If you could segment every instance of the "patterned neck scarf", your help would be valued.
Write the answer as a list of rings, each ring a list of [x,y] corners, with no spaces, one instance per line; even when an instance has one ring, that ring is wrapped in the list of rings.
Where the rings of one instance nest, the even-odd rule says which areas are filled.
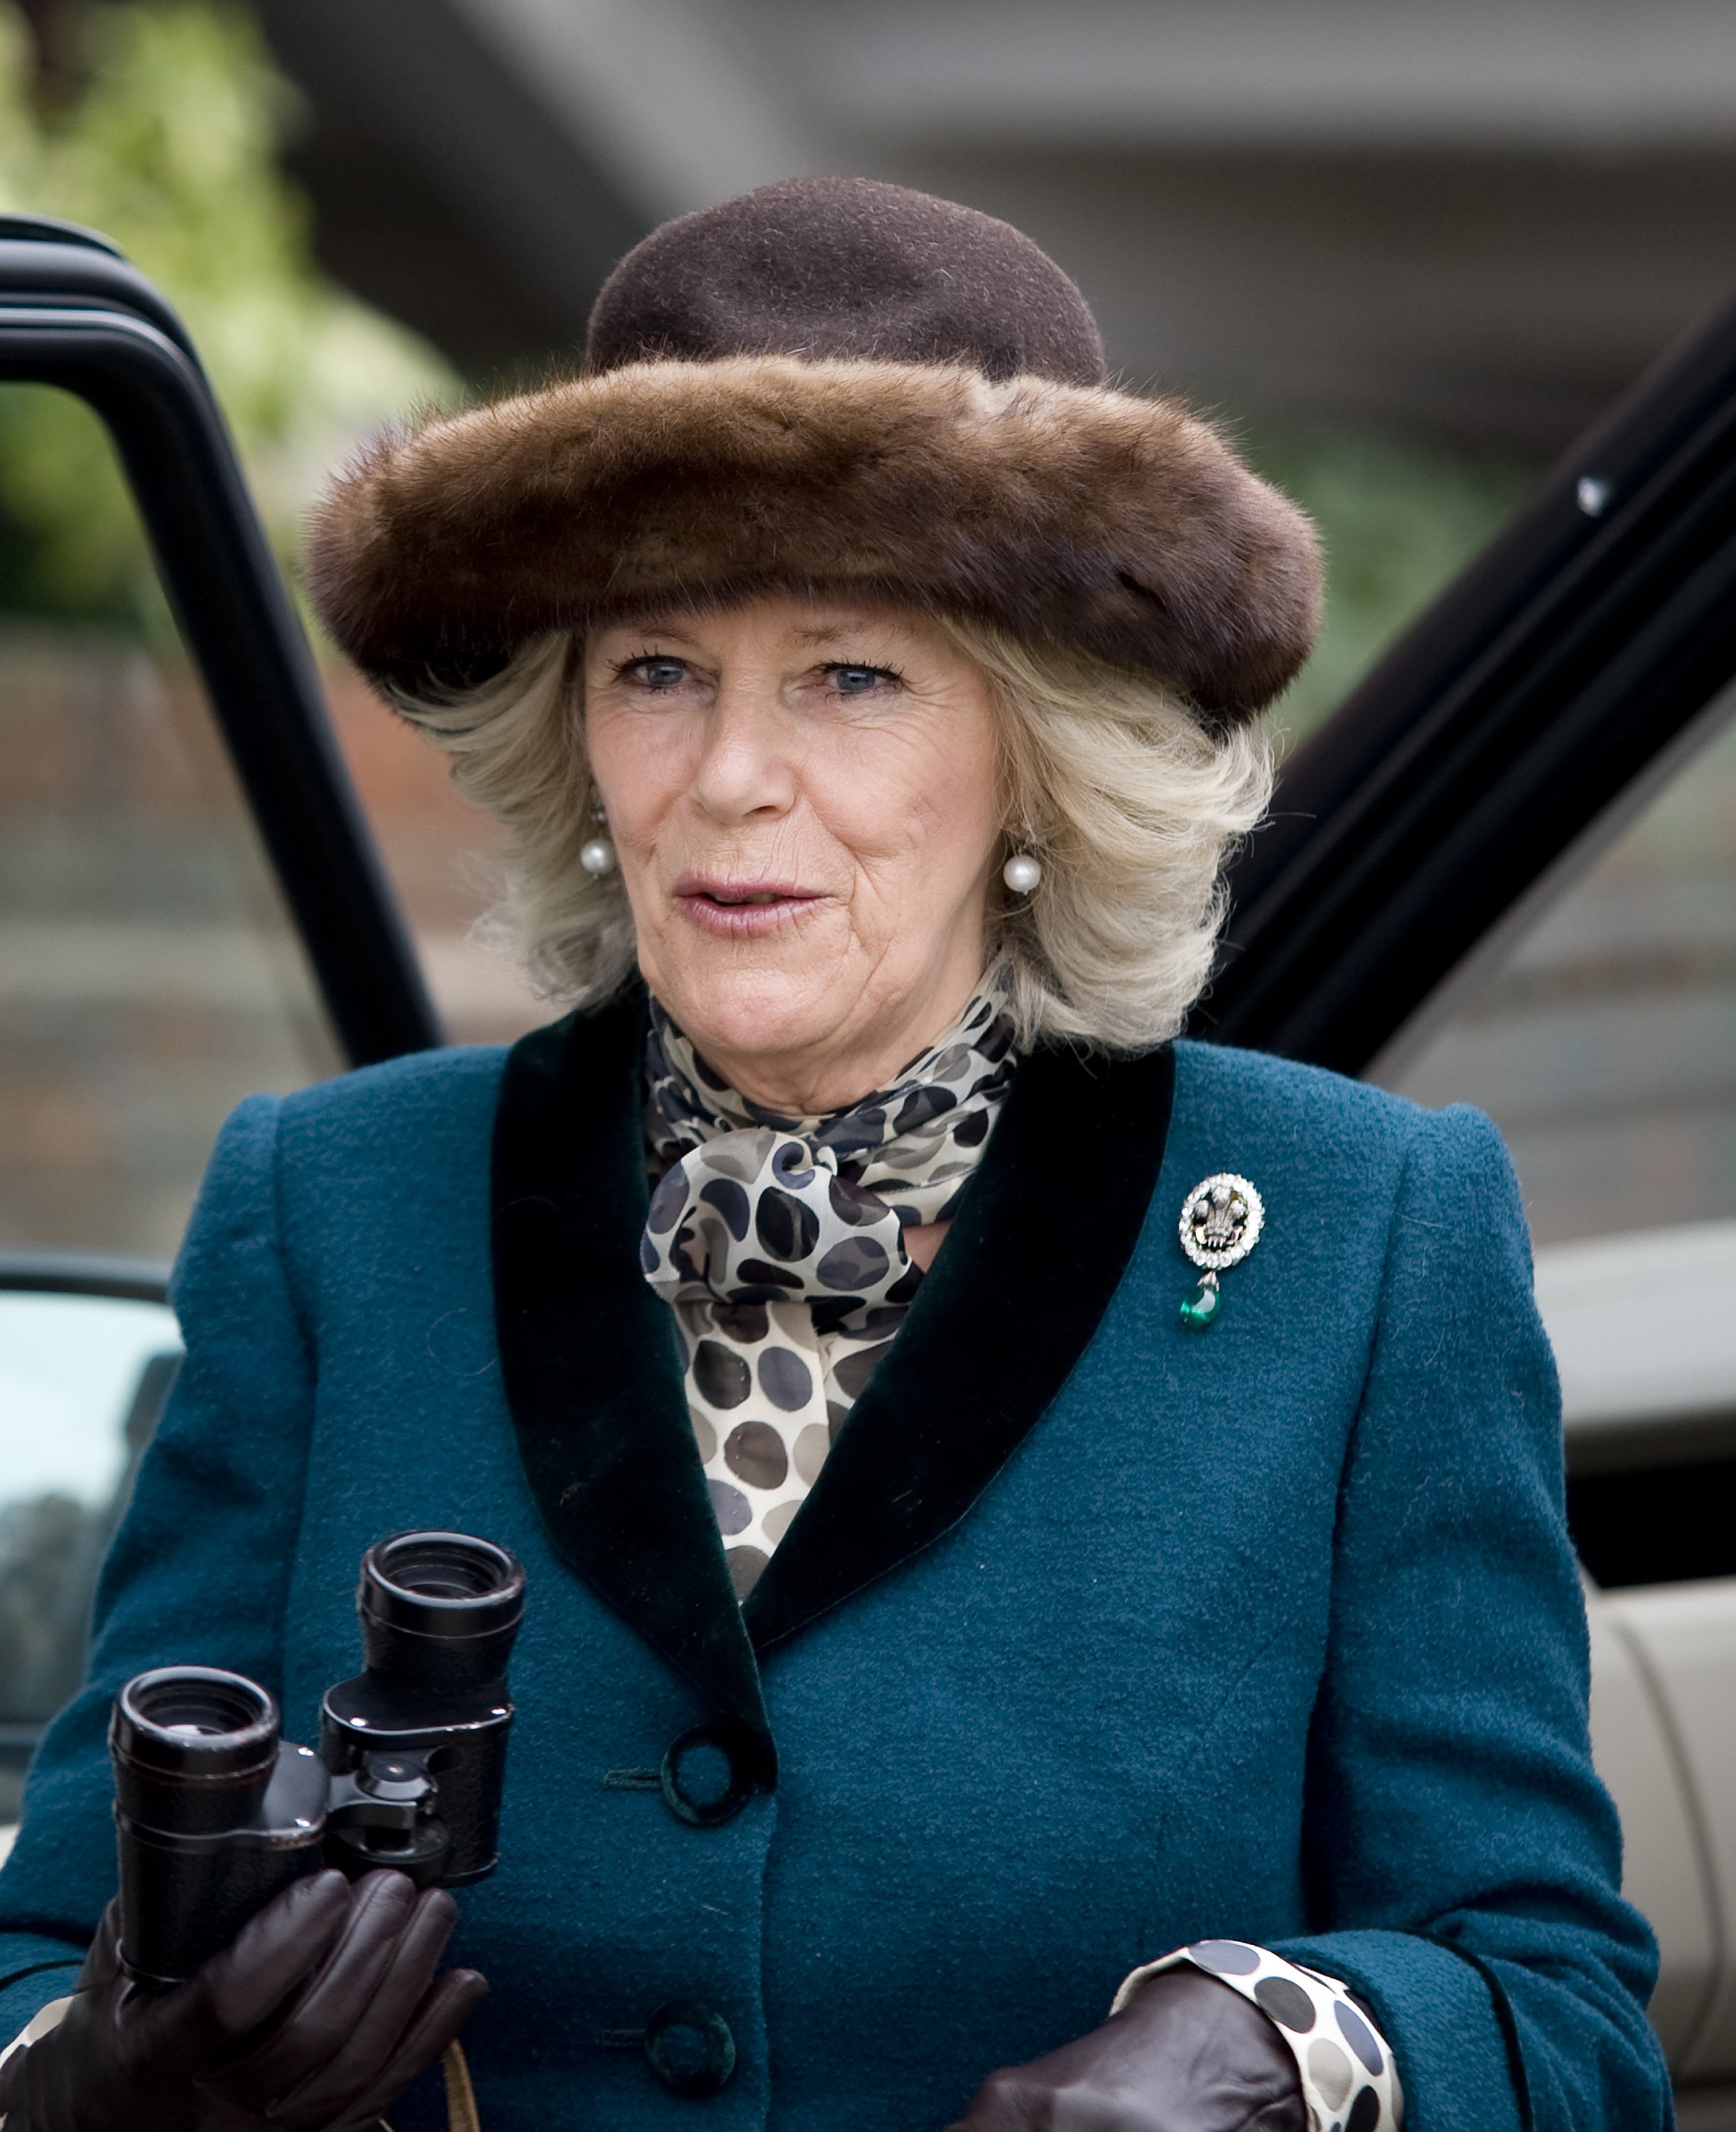
[[[820,1118],[795,1119],[765,1110],[737,1094],[707,1064],[654,1000],[647,1050],[647,1136],[654,1157],[669,1165],[653,1193],[640,1254],[646,1280],[672,1306],[683,1340],[689,1409],[738,1597],[746,1597],[816,1478],[833,1438],[896,1332],[923,1277],[904,1247],[904,1227],[948,1220],[983,1151],[1014,1070],[1010,1019],[991,988],[977,992],[952,1028],[904,1069],[891,1087]]]

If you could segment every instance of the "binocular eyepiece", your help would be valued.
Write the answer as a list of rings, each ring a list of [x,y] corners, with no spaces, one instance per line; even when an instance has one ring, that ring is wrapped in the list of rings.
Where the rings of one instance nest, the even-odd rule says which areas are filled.
[[[283,1740],[277,1705],[264,1688],[239,1674],[203,1667],[160,1668],[131,1679],[117,1696],[110,1729],[120,1866],[122,1961],[135,1979],[162,1986],[181,1981],[230,1941],[253,1914],[295,1880],[328,1863],[354,1876],[381,1866],[405,1872],[419,1886],[469,1885],[493,1870],[511,1703],[505,1674],[524,1608],[524,1571],[506,1550],[463,1534],[420,1530],[383,1539],[363,1555],[357,1593],[365,1669],[328,1691],[322,1702],[319,1751]]]

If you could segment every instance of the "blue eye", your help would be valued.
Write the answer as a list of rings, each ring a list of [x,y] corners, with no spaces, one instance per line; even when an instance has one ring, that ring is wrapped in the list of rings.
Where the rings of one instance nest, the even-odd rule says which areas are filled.
[[[886,670],[851,665],[837,665],[828,669],[832,681],[841,693],[850,694],[871,693],[880,684],[893,680],[895,677]]]
[[[686,662],[670,657],[643,656],[630,661],[621,670],[654,691],[679,687],[687,676]]]

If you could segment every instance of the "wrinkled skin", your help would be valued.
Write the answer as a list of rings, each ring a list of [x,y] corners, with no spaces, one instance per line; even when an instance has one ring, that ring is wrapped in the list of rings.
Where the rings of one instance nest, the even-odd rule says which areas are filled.
[[[731,605],[626,622],[594,632],[584,642],[584,743],[631,910],[640,966],[649,988],[706,1059],[742,1095],[784,1116],[815,1116],[885,1086],[962,1011],[984,970],[990,882],[1003,856],[1007,807],[996,713],[988,677],[932,617],[899,606],[774,593]]]
[[[117,1961],[117,1905],[107,1911],[61,2025],[0,2067],[0,2106],[7,2132],[368,2132],[391,2103],[454,2038],[487,1985],[474,1971],[435,1974],[457,1913],[444,1891],[416,1892],[405,1875],[378,1871],[352,1886],[333,1871],[300,1881],[259,1913],[231,1944],[181,1986],[147,1992],[127,1980]]]
[[[1028,2064],[993,2073],[952,2132],[1307,2132],[1307,2115],[1294,2058],[1267,2017],[1222,1981],[1183,1967],[1153,1977],[1126,2010],[1086,2036]]]

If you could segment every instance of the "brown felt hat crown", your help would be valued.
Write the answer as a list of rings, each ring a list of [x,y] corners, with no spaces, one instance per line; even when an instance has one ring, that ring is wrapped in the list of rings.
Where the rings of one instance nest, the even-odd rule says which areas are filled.
[[[1305,659],[1319,620],[1321,564],[1309,521],[1180,403],[1111,391],[1096,323],[1079,290],[1034,243],[1007,224],[966,208],[873,180],[820,177],[774,185],[664,225],[623,259],[597,300],[583,375],[379,439],[338,480],[315,514],[309,578],[322,618],[354,660],[389,689],[413,692],[481,677],[549,630],[585,631],[648,608],[747,596],[771,588],[846,590],[985,618],[1027,640],[1067,646],[1179,686],[1214,728],[1249,717],[1281,691]]]

